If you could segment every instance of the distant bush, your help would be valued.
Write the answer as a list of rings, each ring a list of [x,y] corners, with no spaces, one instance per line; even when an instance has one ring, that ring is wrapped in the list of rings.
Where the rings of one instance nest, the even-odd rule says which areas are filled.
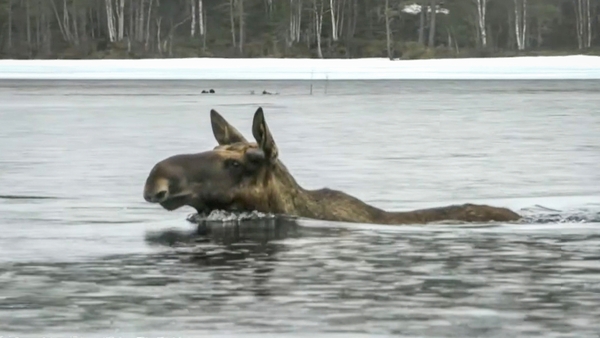
[[[429,59],[435,57],[435,50],[428,48],[422,44],[415,42],[411,41],[406,43],[402,46],[401,53],[401,59],[409,60],[416,59]]]

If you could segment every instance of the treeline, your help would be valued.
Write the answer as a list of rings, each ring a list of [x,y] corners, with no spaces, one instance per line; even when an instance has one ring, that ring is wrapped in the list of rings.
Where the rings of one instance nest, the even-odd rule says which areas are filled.
[[[208,56],[225,57],[304,57],[337,58],[374,57],[411,58],[570,53],[576,51],[589,53],[600,44],[600,0],[0,0],[0,53],[2,58],[123,58]]]

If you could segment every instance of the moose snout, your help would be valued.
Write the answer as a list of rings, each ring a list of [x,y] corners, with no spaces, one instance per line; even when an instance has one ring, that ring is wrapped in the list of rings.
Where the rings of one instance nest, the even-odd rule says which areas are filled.
[[[148,202],[155,203],[159,203],[165,200],[168,194],[168,191],[164,190],[159,190],[161,191],[151,192],[145,191],[144,194],[144,199]]]

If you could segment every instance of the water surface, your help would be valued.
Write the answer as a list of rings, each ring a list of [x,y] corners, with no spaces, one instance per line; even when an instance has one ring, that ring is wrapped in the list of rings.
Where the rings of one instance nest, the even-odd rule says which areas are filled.
[[[3,335],[19,337],[38,334],[90,336],[231,336],[243,333],[305,335],[317,333],[419,337],[596,337],[600,329],[600,213],[600,81],[432,81],[314,82],[309,82],[215,81],[1,81],[0,86],[0,268],[0,324]],[[291,223],[279,220],[210,226],[210,231],[200,233],[186,218],[191,208],[168,212],[143,201],[142,192],[145,177],[156,162],[173,154],[203,151],[214,147],[208,112],[215,108],[250,139],[251,116],[262,105],[283,161],[304,188],[329,187],[346,191],[376,206],[395,211],[465,202],[489,203],[512,208],[529,217],[526,224],[402,226],[333,223],[302,219]],[[267,89],[280,95],[250,95]],[[212,88],[218,93],[204,96],[199,91]]]

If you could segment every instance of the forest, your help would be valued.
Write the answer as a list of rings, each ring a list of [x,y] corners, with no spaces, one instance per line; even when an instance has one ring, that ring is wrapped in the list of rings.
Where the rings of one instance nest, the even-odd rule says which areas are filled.
[[[284,0],[0,0],[0,57],[19,59],[71,59],[209,57],[255,58],[262,57],[344,58],[383,57],[406,59],[530,55],[597,54],[600,43],[600,0]]]

